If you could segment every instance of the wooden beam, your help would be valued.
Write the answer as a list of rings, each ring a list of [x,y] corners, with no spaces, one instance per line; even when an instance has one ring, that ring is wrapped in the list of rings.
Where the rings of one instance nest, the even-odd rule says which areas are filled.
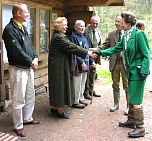
[[[106,6],[124,6],[124,0],[109,0],[106,2]]]
[[[68,7],[73,6],[104,6],[106,4],[107,0],[70,0],[65,2],[64,2],[66,6],[70,6]]]

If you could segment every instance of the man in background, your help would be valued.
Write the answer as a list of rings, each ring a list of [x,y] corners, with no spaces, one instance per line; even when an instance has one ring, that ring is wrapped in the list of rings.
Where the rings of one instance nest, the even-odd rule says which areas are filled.
[[[99,48],[97,47],[101,45],[101,32],[98,28],[99,24],[100,24],[100,20],[99,16],[92,16],[90,20],[90,25],[87,27],[85,31],[85,35],[88,36],[89,39],[91,44],[90,47],[91,48]],[[85,98],[90,100],[93,98],[89,95],[92,95],[96,97],[100,97],[100,95],[96,94],[95,90],[94,89],[94,84],[96,73],[96,64],[101,64],[100,59],[100,55],[99,57],[95,59],[95,63],[91,64],[90,66],[90,70],[88,74],[85,90],[84,94]]]
[[[143,31],[145,30],[145,26],[144,21],[140,20],[137,20],[136,24],[136,28],[140,30],[144,30]]]
[[[125,110],[124,114],[127,115],[128,113],[128,83],[126,74],[125,61],[123,52],[120,53],[111,55],[109,59],[109,71],[111,72],[112,84],[113,91],[114,105],[110,108],[110,112],[114,112],[119,109],[120,91],[120,78],[122,77],[123,88],[125,92],[126,96],[127,109]],[[121,40],[121,34],[123,34],[122,19],[122,17],[118,15],[115,19],[115,23],[116,29],[108,34],[108,36],[103,44],[101,48],[104,49],[109,48],[115,46],[116,43],[120,40]]]

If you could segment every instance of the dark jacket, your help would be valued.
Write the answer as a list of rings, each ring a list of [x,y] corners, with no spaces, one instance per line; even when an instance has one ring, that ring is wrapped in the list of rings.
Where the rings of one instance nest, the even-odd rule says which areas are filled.
[[[87,37],[86,36],[75,33],[76,34],[73,34],[70,36],[70,40],[77,45],[88,50],[89,48],[89,42]],[[77,60],[79,71],[79,72],[83,72],[82,69],[82,63],[84,62],[85,63],[87,67],[86,71],[88,71],[90,67],[90,63],[91,65],[93,60],[94,61],[95,60],[90,57],[88,56],[90,55],[85,55],[87,56],[81,56],[83,57],[77,56]]]
[[[3,32],[3,36],[2,37],[4,41],[7,52],[8,59],[9,65],[11,65],[15,66],[19,68],[27,69],[30,68],[32,62],[35,57],[37,57],[35,50],[36,49],[32,46],[31,41],[28,34],[25,26],[23,26],[24,30],[24,32],[20,29],[19,28],[13,20],[12,18],[5,28]]]
[[[71,54],[82,55],[87,55],[88,51],[85,49],[84,49],[69,41],[67,37],[63,34],[59,32],[55,32],[52,36],[52,37],[49,50],[48,65],[48,75],[49,89],[50,103],[52,106],[59,107],[64,107],[64,105],[69,105],[70,107],[73,103],[75,99],[74,98],[73,77],[71,76],[70,69],[70,64]]]

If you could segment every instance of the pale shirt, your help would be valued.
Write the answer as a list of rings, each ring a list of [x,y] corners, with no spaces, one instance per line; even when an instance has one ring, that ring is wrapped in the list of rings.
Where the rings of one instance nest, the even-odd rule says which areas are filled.
[[[127,48],[127,44],[130,37],[131,37],[132,29],[128,30],[124,32],[125,40],[125,50]]]
[[[97,30],[97,29],[94,30],[95,32],[95,36],[97,40],[98,45],[99,44],[101,39],[100,38],[99,34]],[[92,38],[93,40],[93,29],[92,31]]]

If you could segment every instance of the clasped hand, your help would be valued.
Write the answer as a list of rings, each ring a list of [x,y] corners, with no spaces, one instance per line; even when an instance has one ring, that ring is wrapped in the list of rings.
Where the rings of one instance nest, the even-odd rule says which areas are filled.
[[[89,57],[90,56],[93,58],[97,58],[99,56],[97,54],[92,51],[88,50]]]
[[[140,80],[145,80],[147,77],[147,75],[142,73],[139,73],[139,76]]]
[[[97,48],[89,48],[90,51],[93,51],[93,54],[97,54],[99,57],[100,53],[100,50]]]
[[[35,70],[38,68],[38,58],[35,58],[32,62],[31,67],[34,71]]]

